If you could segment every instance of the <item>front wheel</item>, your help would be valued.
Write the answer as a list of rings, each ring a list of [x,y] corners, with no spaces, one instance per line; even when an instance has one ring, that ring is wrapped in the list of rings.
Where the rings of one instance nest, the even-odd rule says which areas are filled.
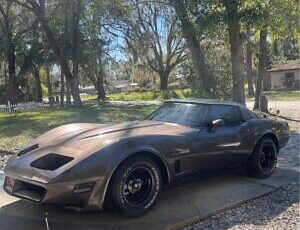
[[[259,178],[263,179],[269,177],[274,171],[276,167],[277,161],[277,148],[274,142],[271,138],[262,138],[257,144],[254,150],[254,151],[248,161],[247,166],[247,170],[250,175]]]
[[[121,211],[130,216],[138,216],[144,213],[153,206],[158,199],[161,191],[162,186],[162,182],[160,170],[155,162],[149,158],[145,157],[136,157],[127,161],[118,168],[116,173],[113,178],[111,189],[111,195],[112,201],[117,208]]]

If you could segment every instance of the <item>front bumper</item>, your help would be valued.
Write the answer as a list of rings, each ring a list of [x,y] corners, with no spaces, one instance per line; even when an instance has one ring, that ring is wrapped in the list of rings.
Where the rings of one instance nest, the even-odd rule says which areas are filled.
[[[4,183],[4,190],[9,194],[16,197],[28,200],[39,203],[45,205],[55,205],[62,206],[73,209],[81,211],[81,210],[98,209],[103,207],[93,205],[93,196],[95,188],[95,184],[93,182],[87,183],[82,183],[84,189],[78,189],[78,185],[82,184],[77,184],[65,182],[61,182],[45,184],[35,181],[22,178],[15,176],[10,175],[6,175]],[[86,185],[89,184],[89,189]],[[75,192],[74,188],[78,190],[76,190]]]

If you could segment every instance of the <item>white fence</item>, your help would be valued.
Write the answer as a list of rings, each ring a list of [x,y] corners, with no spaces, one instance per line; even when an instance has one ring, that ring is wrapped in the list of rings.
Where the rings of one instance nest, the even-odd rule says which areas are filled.
[[[43,103],[30,102],[24,103],[12,104],[9,102],[8,101],[8,105],[0,105],[0,113],[6,113],[21,112],[30,111],[39,110],[43,110],[48,107],[48,106]]]

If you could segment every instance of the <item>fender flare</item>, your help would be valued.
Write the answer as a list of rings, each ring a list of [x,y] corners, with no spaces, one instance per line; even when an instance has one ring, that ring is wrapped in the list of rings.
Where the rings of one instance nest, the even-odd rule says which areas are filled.
[[[276,148],[277,146],[277,151],[279,151],[279,142],[278,137],[276,133],[270,130],[266,130],[266,131],[259,135],[260,136],[256,139],[254,144],[253,147],[252,146],[250,153],[251,153],[250,157],[251,156],[254,150],[254,149],[259,141],[264,137],[267,136],[272,136],[270,137],[276,139],[275,142]]]

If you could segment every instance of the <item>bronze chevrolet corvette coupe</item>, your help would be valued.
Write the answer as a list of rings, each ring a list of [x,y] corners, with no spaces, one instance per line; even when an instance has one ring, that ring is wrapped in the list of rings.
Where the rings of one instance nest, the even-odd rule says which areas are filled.
[[[260,178],[265,178],[271,175],[276,168],[278,150],[285,146],[291,136],[287,123],[258,117],[242,105],[228,102],[189,100],[170,100],[165,102],[154,112],[142,121],[127,122],[115,125],[104,125],[87,123],[71,124],[56,128],[36,138],[10,159],[5,169],[5,181],[4,188],[6,192],[14,196],[45,204],[54,204],[82,210],[95,209],[102,209],[104,202],[131,216],[140,215],[153,206],[158,199],[163,184],[169,184],[183,176],[225,166],[244,165],[250,175]]]

